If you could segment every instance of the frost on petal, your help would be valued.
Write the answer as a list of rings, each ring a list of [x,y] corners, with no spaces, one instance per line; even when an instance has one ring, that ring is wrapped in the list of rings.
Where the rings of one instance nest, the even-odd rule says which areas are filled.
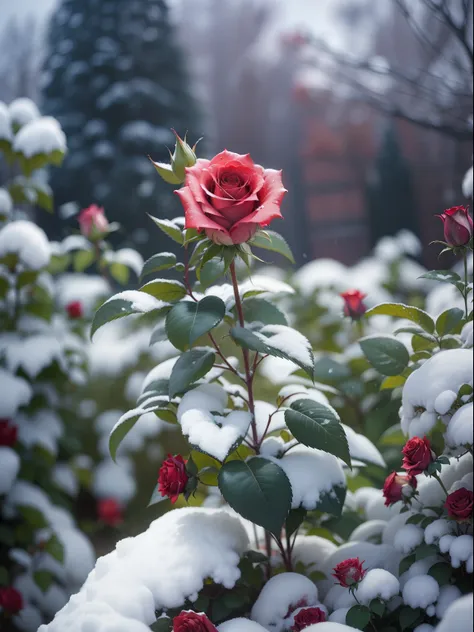
[[[30,270],[39,270],[48,265],[50,258],[50,246],[44,231],[32,222],[25,220],[17,220],[10,223],[0,230],[0,257],[4,257],[9,254],[16,254],[21,264],[26,268]]]
[[[399,581],[396,577],[384,569],[377,568],[368,571],[360,583],[355,592],[356,596],[361,603],[368,605],[373,599],[380,598],[385,601],[387,601],[399,593],[400,588]]]

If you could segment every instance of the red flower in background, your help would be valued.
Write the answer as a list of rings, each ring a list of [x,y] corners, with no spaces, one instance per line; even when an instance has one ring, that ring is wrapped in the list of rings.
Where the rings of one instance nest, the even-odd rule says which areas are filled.
[[[82,235],[91,240],[99,239],[107,233],[109,229],[109,223],[104,213],[104,209],[96,205],[92,205],[87,208],[82,210],[79,215],[78,219]]]
[[[99,520],[108,525],[114,527],[123,522],[123,515],[121,506],[115,499],[111,498],[99,500],[97,508]]]
[[[333,570],[334,571],[333,575],[341,586],[348,588],[359,583],[365,575],[366,571],[363,567],[363,561],[361,562],[359,558],[350,558],[338,564]]]
[[[444,228],[444,238],[448,245],[454,247],[459,247],[467,245],[472,238],[474,225],[473,220],[469,214],[467,207],[461,206],[456,206],[445,210],[442,214],[436,216],[443,220]]]
[[[402,450],[403,458],[402,466],[410,475],[415,476],[425,471],[430,463],[434,461],[434,453],[432,452],[429,440],[425,437],[422,439],[418,437],[414,437],[407,442]]]
[[[181,455],[173,456],[169,454],[167,459],[163,463],[159,471],[158,480],[158,489],[162,496],[169,497],[172,503],[175,503],[179,495],[185,491],[189,477],[186,468],[186,462]]]
[[[197,613],[190,611],[183,611],[173,619],[173,632],[217,632],[216,628],[204,613]]]
[[[82,303],[79,301],[73,301],[69,303],[68,303],[66,307],[66,310],[68,314],[71,319],[78,319],[82,317],[83,316],[83,312]]]
[[[325,612],[321,609],[317,607],[310,607],[299,611],[294,618],[294,624],[291,629],[292,632],[300,632],[312,624],[321,623],[326,621],[326,616]]]
[[[13,425],[9,419],[0,419],[0,446],[9,447],[13,447],[17,441],[18,434],[18,430],[17,426]]]
[[[0,588],[0,604],[3,608],[8,614],[15,614],[21,611],[24,607],[23,598],[19,591],[12,587],[7,587],[5,588]]]
[[[404,497],[402,488],[408,485],[412,487],[412,489],[416,489],[417,485],[416,477],[409,475],[404,475],[394,472],[386,478],[383,488],[383,495],[385,499],[385,506],[389,506],[399,501]]]
[[[205,232],[208,238],[218,244],[227,246],[244,243],[251,239],[258,228],[268,226],[273,219],[281,217],[280,207],[286,190],[282,185],[281,172],[256,165],[248,154],[241,155],[225,150],[210,160],[198,159],[195,165],[186,169],[185,186],[176,192],[182,203],[185,213],[185,228],[193,228]]]
[[[445,504],[449,516],[460,522],[468,520],[472,517],[473,509],[473,492],[465,488],[461,488],[451,493],[447,497]]]
[[[353,320],[358,320],[364,315],[367,310],[367,308],[363,301],[366,296],[367,295],[356,289],[352,289],[340,294],[344,301],[344,315],[351,318]]]

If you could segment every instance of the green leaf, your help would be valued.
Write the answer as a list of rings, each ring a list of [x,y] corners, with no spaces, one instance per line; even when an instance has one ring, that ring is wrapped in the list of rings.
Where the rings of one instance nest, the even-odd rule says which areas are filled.
[[[302,507],[291,509],[286,520],[285,526],[285,530],[288,538],[297,531],[303,522],[307,514],[307,510]]]
[[[399,615],[399,621],[402,631],[413,627],[418,621],[418,619],[423,612],[420,608],[415,609],[405,606],[400,609]]]
[[[168,496],[162,496],[160,492],[159,491],[157,484],[154,489],[151,497],[148,503],[147,507],[160,503],[163,501],[168,500]]]
[[[184,390],[188,386],[205,375],[212,369],[215,359],[215,353],[208,349],[202,349],[196,348],[184,353],[179,357],[172,370],[169,382],[169,396],[171,399]]]
[[[457,287],[460,282],[462,282],[461,277],[456,273],[449,270],[433,270],[422,275],[418,278],[423,278],[440,282],[449,283]]]
[[[225,271],[225,262],[222,260],[213,259],[206,262],[199,270],[199,280],[203,289],[210,287],[216,281],[224,275]]]
[[[182,246],[184,240],[181,228],[173,222],[169,220],[163,219],[159,219],[150,215],[149,216],[153,221],[164,233],[170,237],[176,242]]]
[[[368,317],[375,315],[386,315],[398,318],[411,320],[421,327],[425,331],[431,334],[435,331],[435,323],[428,313],[418,308],[399,303],[382,303],[368,310],[365,315]]]
[[[218,480],[220,490],[225,500],[234,510],[245,518],[278,536],[291,508],[292,492],[290,483],[286,475],[280,467],[271,461],[261,457],[254,457],[244,462],[236,460],[226,462],[220,470]]]
[[[90,266],[94,262],[95,258],[95,254],[93,250],[77,250],[73,255],[73,267],[76,272],[82,272]]]
[[[428,557],[437,555],[439,553],[438,548],[434,545],[422,544],[416,548],[415,555],[416,561],[419,561]]]
[[[356,605],[349,609],[346,616],[346,625],[347,625],[360,630],[364,630],[371,618],[371,612],[367,606],[360,605]]]
[[[267,339],[264,334],[257,334],[248,329],[239,326],[235,326],[229,331],[232,338],[242,347],[265,354],[283,358],[290,360],[305,370],[308,375],[313,379],[313,363],[309,364],[301,360],[300,354],[295,353],[283,349],[271,344],[271,339]],[[300,333],[295,341],[295,345],[300,341],[308,349],[311,360],[313,356],[308,342]],[[294,333],[299,333],[292,330],[289,327],[288,330]]]
[[[18,510],[25,520],[32,528],[36,529],[40,529],[49,526],[48,522],[41,511],[35,507],[28,505],[22,505],[18,506]]]
[[[413,350],[416,353],[422,351],[433,350],[437,346],[437,342],[433,340],[431,341],[425,338],[418,335],[414,335],[411,342]]]
[[[278,253],[285,257],[294,264],[295,262],[293,255],[289,246],[285,239],[279,233],[269,230],[263,231],[258,231],[250,243],[250,245],[260,248]]]
[[[399,568],[399,574],[400,576],[408,570],[416,560],[415,554],[411,554],[400,561]]]
[[[374,599],[370,602],[369,606],[369,609],[379,617],[383,616],[386,608],[385,604],[379,599]]]
[[[405,524],[415,524],[415,525],[423,521],[425,517],[423,514],[415,514],[409,517]]]
[[[372,336],[361,339],[359,343],[365,356],[372,366],[378,370],[382,375],[389,376],[395,376],[403,373],[409,362],[409,355],[405,346],[400,342],[392,337],[384,336]]]
[[[119,262],[112,262],[109,266],[109,270],[112,278],[122,285],[126,285],[128,283],[130,276],[130,270],[127,265]]]
[[[461,309],[457,308],[452,308],[445,311],[437,318],[436,325],[436,329],[439,335],[443,336],[452,332],[457,329],[462,322],[464,317],[464,313]]]
[[[113,297],[106,301],[97,311],[94,316],[91,328],[91,338],[99,328],[108,323],[117,319],[133,314],[140,314],[144,312],[137,308],[133,299],[128,299],[117,297]],[[136,292],[138,299],[140,295]]]
[[[330,357],[324,356],[315,361],[314,368],[314,379],[326,382],[338,382],[347,378],[352,374],[348,366],[334,360]]]
[[[35,582],[40,589],[44,593],[49,589],[52,584],[54,580],[54,576],[50,571],[42,570],[38,570],[33,573],[33,578]]]
[[[428,574],[434,578],[440,586],[442,586],[450,583],[453,571],[451,565],[444,562],[440,562],[435,564],[429,569]]]
[[[53,558],[62,563],[64,560],[64,547],[62,543],[54,533],[46,544],[44,550],[52,556]]]
[[[336,412],[332,409],[320,403],[310,399],[300,399],[293,403],[285,412],[285,421],[290,431],[297,440],[304,445],[324,451],[339,457],[350,467],[351,461],[346,435]]]
[[[172,632],[172,618],[164,617],[157,620],[152,624],[150,628],[152,632]]]
[[[185,297],[186,295],[186,289],[184,285],[178,281],[162,279],[156,279],[149,282],[140,288],[140,291],[148,294],[158,299],[168,302],[176,302]]]
[[[134,411],[127,411],[119,420],[112,430],[109,436],[109,451],[112,458],[115,462],[118,448],[125,437],[145,411],[137,413]]]
[[[259,322],[265,325],[271,324],[288,326],[287,320],[284,314],[272,303],[265,299],[252,297],[244,300],[243,305],[244,320],[248,323]]]
[[[174,306],[167,315],[165,325],[167,335],[170,341],[177,349],[184,350],[194,343],[198,338],[210,331],[220,323],[224,317],[225,313],[225,304],[220,298],[213,296],[209,296],[202,299],[197,303],[190,301],[183,301]]]
[[[4,566],[0,566],[0,586],[8,586],[9,584],[9,575],[8,570]]]
[[[380,387],[380,390],[386,390],[393,389],[401,387],[405,384],[407,377],[401,375],[386,377],[383,381]]]
[[[141,272],[140,279],[142,279],[147,276],[162,270],[171,268],[176,265],[176,256],[171,253],[161,253],[153,256],[147,260],[144,264]]]

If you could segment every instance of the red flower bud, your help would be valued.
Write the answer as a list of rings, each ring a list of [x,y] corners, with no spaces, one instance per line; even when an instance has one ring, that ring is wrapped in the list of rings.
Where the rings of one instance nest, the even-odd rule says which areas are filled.
[[[473,492],[465,488],[461,488],[448,495],[445,504],[449,516],[459,522],[462,522],[471,519],[473,511]]]
[[[348,588],[357,584],[362,580],[366,573],[366,571],[363,567],[363,561],[361,562],[359,558],[350,558],[338,564],[333,570],[334,571],[333,575],[341,586]]]
[[[173,456],[169,454],[167,459],[163,463],[159,471],[158,482],[158,489],[162,496],[166,496],[170,498],[171,502],[175,503],[179,495],[185,491],[189,477],[186,468],[186,462],[181,455]]]
[[[12,587],[8,587],[4,588],[0,588],[0,604],[3,608],[8,614],[16,614],[23,609],[24,605],[23,601],[23,597],[19,591]]]
[[[366,296],[365,294],[358,290],[352,289],[340,294],[344,301],[344,315],[351,318],[353,321],[358,320],[365,314],[367,308],[363,301]]]
[[[71,319],[78,319],[82,317],[83,316],[83,312],[82,303],[79,301],[73,301],[69,303],[68,303],[66,307],[66,310],[68,314]]]
[[[78,218],[81,232],[83,236],[93,241],[103,238],[109,231],[109,223],[104,213],[104,209],[95,205],[91,205],[91,206],[81,211]]]
[[[404,497],[403,488],[410,485],[412,489],[416,489],[417,485],[416,477],[409,475],[402,475],[394,472],[386,478],[383,488],[383,495],[385,498],[385,506],[389,506],[399,501]]]
[[[444,237],[447,244],[452,247],[459,247],[467,245],[472,238],[473,234],[473,220],[469,214],[467,207],[461,206],[457,206],[445,210],[443,214],[437,215],[443,221],[444,227]]]
[[[173,619],[173,632],[217,632],[216,628],[204,613],[197,613],[190,611],[183,611]]]
[[[425,471],[430,463],[434,461],[435,455],[431,449],[429,440],[425,437],[422,439],[418,437],[414,437],[408,441],[402,450],[402,454],[404,455],[402,466],[410,475],[415,476]]]
[[[14,425],[13,425],[9,419],[0,419],[0,446],[13,447],[17,440],[18,432],[18,428]]]
[[[295,616],[294,619],[294,624],[291,628],[291,632],[300,632],[306,628],[313,624],[325,622],[326,620],[326,615],[324,611],[318,607],[311,607],[300,610]]]
[[[114,527],[123,522],[123,518],[122,509],[119,503],[115,499],[111,498],[99,500],[97,508],[99,520],[108,525]]]

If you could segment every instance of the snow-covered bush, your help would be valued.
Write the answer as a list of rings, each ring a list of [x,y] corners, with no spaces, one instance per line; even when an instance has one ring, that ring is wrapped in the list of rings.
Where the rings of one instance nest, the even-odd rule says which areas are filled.
[[[363,291],[349,291],[347,271],[330,262],[314,262],[287,283],[280,275],[249,274],[255,249],[271,250],[293,259],[285,240],[265,226],[278,215],[283,192],[279,173],[254,165],[250,157],[224,152],[209,161],[196,159],[193,149],[178,137],[171,165],[155,164],[166,181],[186,183],[179,191],[186,217],[170,221],[152,218],[159,229],[183,247],[183,262],[168,252],[155,255],[144,264],[142,277],[154,277],[137,290],[128,290],[111,297],[97,311],[92,326],[92,335],[109,322],[132,316],[156,323],[150,341],[167,341],[170,354],[145,376],[134,407],[119,417],[110,432],[109,447],[113,458],[141,420],[152,415],[177,427],[189,443],[187,454],[170,454],[163,460],[150,504],[206,496],[202,507],[175,510],[156,520],[141,535],[119,541],[115,551],[101,558],[81,589],[41,632],[143,632],[147,630],[183,632],[336,631],[424,632],[451,628],[464,632],[472,627],[472,605],[467,602],[473,568],[472,537],[472,316],[467,275],[472,222],[463,206],[444,213],[446,246],[465,256],[464,277],[453,271],[426,272],[404,255],[416,253],[417,243],[406,233],[379,246],[375,258],[360,264],[351,285]],[[450,284],[460,293],[462,307],[452,306],[450,291],[431,302],[444,310],[426,310],[435,280]],[[415,297],[419,307],[393,301],[394,293]],[[304,318],[307,336],[290,326]],[[415,284],[402,269],[424,278]],[[326,337],[316,330],[321,321],[328,329]],[[309,303],[303,316],[302,297]]]

